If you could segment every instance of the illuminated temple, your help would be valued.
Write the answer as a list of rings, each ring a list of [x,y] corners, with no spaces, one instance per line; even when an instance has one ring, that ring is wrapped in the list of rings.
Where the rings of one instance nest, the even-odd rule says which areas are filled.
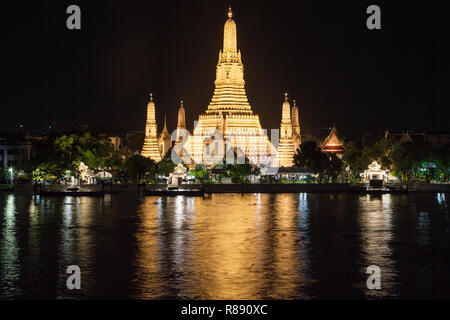
[[[142,156],[150,158],[158,163],[162,159],[160,150],[159,141],[157,134],[157,125],[155,113],[155,105],[152,94],[150,92],[150,100],[147,106],[147,116],[145,132],[145,138],[141,153]]]
[[[157,162],[161,160],[172,146],[174,140],[174,150],[185,163],[200,163],[207,164],[220,162],[231,154],[236,155],[242,159],[246,158],[253,164],[269,167],[289,167],[294,165],[294,155],[301,143],[301,136],[299,120],[299,112],[294,99],[292,109],[286,92],[282,108],[282,114],[279,135],[271,142],[261,126],[259,116],[253,113],[245,92],[244,69],[241,57],[241,53],[237,46],[236,24],[232,18],[232,12],[230,7],[228,14],[228,18],[224,26],[223,49],[219,51],[219,56],[216,72],[215,89],[211,100],[205,112],[199,116],[192,135],[187,134],[185,111],[182,100],[178,112],[177,128],[172,137],[168,132],[165,121],[163,130],[158,137],[155,113],[155,104],[151,94],[147,109],[147,118],[144,144],[140,154]]]
[[[279,139],[276,161],[279,167],[290,167],[294,165],[294,156],[297,149],[299,149],[301,142],[301,136],[298,112],[298,108],[296,105],[295,100],[293,100],[293,106],[291,110],[290,105],[288,99],[288,95],[286,92],[284,101],[282,105],[282,114],[280,126]]]
[[[279,166],[285,167],[289,167],[293,165],[294,150],[293,135],[293,124],[291,118],[291,110],[290,105],[288,101],[288,96],[286,92],[285,99],[282,106],[282,117],[280,125],[280,136],[277,153],[277,158]]]
[[[253,113],[245,92],[244,68],[241,58],[241,53],[237,47],[236,24],[232,18],[232,12],[230,7],[228,14],[228,19],[225,23],[224,27],[223,50],[220,50],[218,62],[216,70],[215,91],[205,113],[200,115],[192,135],[188,137],[184,147],[194,162],[199,163],[206,163],[205,154],[210,156],[227,154],[232,146],[235,153],[245,155],[253,164],[260,164],[267,161],[267,156],[275,153],[271,143],[261,126],[259,116]],[[220,143],[210,144],[218,138],[217,132],[222,136]]]

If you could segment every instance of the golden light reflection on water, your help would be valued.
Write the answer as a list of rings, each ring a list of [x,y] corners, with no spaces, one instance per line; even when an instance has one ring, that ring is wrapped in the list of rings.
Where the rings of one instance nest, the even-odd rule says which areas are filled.
[[[393,240],[392,222],[393,208],[392,199],[390,194],[385,194],[380,196],[373,196],[369,195],[360,197],[359,200],[360,219],[362,260],[362,273],[365,273],[367,267],[371,265],[382,266],[381,273],[382,271],[383,290],[390,289],[390,284],[397,275],[397,271],[394,262],[392,249],[390,244]],[[368,296],[386,295],[385,291],[381,292],[378,290],[363,290]],[[365,282],[361,282],[361,287],[365,286]]]
[[[298,296],[297,288],[300,282],[298,268],[299,258],[297,224],[297,204],[291,195],[272,195],[250,194],[245,196],[235,195],[214,195],[212,200],[208,201],[182,197],[164,198],[147,197],[141,206],[142,222],[137,237],[138,252],[136,264],[145,288],[136,294],[139,298],[157,298],[159,293],[165,291],[172,292],[170,296],[203,299],[256,299],[264,297],[285,298]],[[178,276],[174,282],[172,275]],[[163,290],[164,285],[169,289]]]
[[[0,298],[127,298],[252,299],[406,297],[448,297],[448,269],[449,221],[446,194],[364,196],[343,194],[301,194],[216,194],[210,199],[175,197],[160,198],[156,197],[132,198],[126,194],[108,198],[43,198],[25,195],[0,194]],[[78,264],[82,271],[82,291],[68,291],[65,284],[67,265]],[[377,264],[382,270],[382,291],[369,291],[366,287],[366,267]]]
[[[250,286],[246,283],[256,284],[261,276],[258,267],[257,255],[258,245],[256,237],[256,220],[255,207],[256,203],[251,201],[245,206],[232,198],[227,203],[219,202],[204,202],[197,213],[194,229],[198,235],[199,244],[195,249],[194,256],[195,263],[194,272],[200,280],[197,286],[190,289],[197,296],[208,299],[219,299],[231,296],[236,293],[236,299],[255,296],[256,286]],[[249,206],[254,210],[247,210]],[[233,288],[240,288],[238,291]],[[206,241],[207,237],[211,240]]]
[[[159,293],[162,292],[163,280],[159,275],[162,268],[160,261],[162,261],[161,252],[159,251],[161,234],[159,232],[161,218],[163,214],[161,199],[146,197],[140,210],[141,220],[136,233],[137,242],[136,267],[138,271],[135,278],[136,286],[133,294],[133,298],[143,297],[147,297],[151,299],[157,298]]]

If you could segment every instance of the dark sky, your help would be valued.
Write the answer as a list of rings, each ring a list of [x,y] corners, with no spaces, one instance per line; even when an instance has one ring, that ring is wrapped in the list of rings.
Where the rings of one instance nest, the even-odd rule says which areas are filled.
[[[228,5],[232,5],[243,62],[247,94],[254,111],[259,114],[264,128],[279,128],[283,93],[287,90],[300,107],[300,120],[303,131],[312,132],[335,123],[341,133],[347,136],[356,136],[367,130],[377,131],[410,129],[448,130],[450,99],[450,5],[450,1],[329,1],[316,0],[278,1],[114,1],[10,1],[0,3],[1,69],[1,102],[0,131],[13,130],[22,123],[36,130],[44,128],[52,121],[63,127],[78,128],[81,123],[106,125],[113,128],[123,126],[130,130],[143,130],[149,91],[155,96],[159,131],[166,112],[169,130],[174,129],[180,98],[185,101],[187,122],[190,130],[197,116],[205,110],[213,93],[216,63],[221,46]],[[66,7],[71,4],[80,5],[82,13],[82,31],[69,31],[66,27]],[[381,7],[382,29],[373,31],[366,28],[366,7],[374,3]]]

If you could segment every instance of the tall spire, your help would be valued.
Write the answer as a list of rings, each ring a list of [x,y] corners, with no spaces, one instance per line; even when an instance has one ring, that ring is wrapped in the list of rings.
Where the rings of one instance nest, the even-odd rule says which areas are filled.
[[[159,137],[159,142],[158,140],[160,152],[161,153],[161,157],[164,157],[171,146],[171,136],[169,133],[167,129],[166,122],[166,113],[164,116],[164,127]]]
[[[186,129],[185,112],[185,110],[183,104],[183,100],[181,100],[180,103],[180,107],[178,113],[178,117],[177,128],[180,129]]]
[[[164,114],[164,126],[163,131],[167,131],[166,122],[166,114]]]
[[[168,137],[169,137],[170,140],[170,135],[167,128],[166,123],[166,114],[164,114],[164,126],[162,131],[160,135],[160,140],[163,139],[163,140]]]
[[[282,105],[282,114],[280,126],[280,138],[278,147],[278,151],[277,158],[278,156],[279,165],[283,167],[288,167],[292,166],[293,162],[294,150],[295,152],[293,141],[291,115],[291,110],[290,105],[288,99],[288,93],[286,92],[284,96],[284,101]]]
[[[245,92],[244,67],[237,44],[237,29],[231,6],[228,11],[228,16],[224,24],[223,35],[223,46],[220,52],[216,70],[215,87],[213,96],[205,113],[200,115],[192,133],[188,138],[184,147],[191,159],[198,163],[203,163],[218,155],[216,151],[227,155],[228,149],[240,150],[250,161],[260,164],[264,162],[266,166],[271,167],[275,160],[276,150],[268,138],[261,126],[258,115],[253,113]],[[217,128],[223,136],[223,143],[214,144],[214,152],[205,152],[205,139],[209,138]],[[234,148],[229,148],[226,142],[231,137]],[[268,154],[270,164],[267,162]]]
[[[183,100],[181,100],[180,103],[180,107],[178,111],[178,120],[177,124],[176,141],[177,142],[181,141],[183,137],[183,132],[186,128],[185,114],[185,110],[183,104]]]
[[[300,147],[301,141],[301,135],[299,119],[299,113],[297,105],[296,107],[296,102],[297,101],[293,100],[293,105],[291,113],[292,124],[293,132],[293,137],[294,149],[296,150]]]
[[[299,126],[299,120],[298,111],[298,107],[296,106],[296,102],[294,98],[293,103],[292,112],[291,116],[294,127],[297,126]],[[299,132],[298,133],[299,135]]]
[[[229,19],[225,22],[224,29],[224,33],[223,52],[224,54],[228,52],[233,53],[237,53],[237,44],[236,29],[236,25],[233,19],[232,20],[232,15],[231,6],[229,9],[228,15]]]
[[[241,53],[237,48],[236,25],[234,19],[228,18],[224,25],[223,51],[219,51],[219,58],[216,70],[215,91],[208,108],[207,113],[220,111],[228,113],[233,112],[242,112],[250,114],[252,113],[245,91],[244,68],[241,58]]]
[[[282,107],[282,122],[291,122],[291,110],[290,105],[288,99],[288,94],[286,91],[285,95],[284,100]]]

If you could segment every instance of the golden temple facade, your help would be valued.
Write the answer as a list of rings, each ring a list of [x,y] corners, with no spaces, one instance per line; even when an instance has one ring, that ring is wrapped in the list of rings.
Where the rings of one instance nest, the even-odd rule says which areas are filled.
[[[244,68],[241,58],[241,53],[237,46],[236,24],[232,18],[232,12],[230,7],[228,14],[228,19],[225,23],[224,27],[223,50],[220,50],[216,71],[215,90],[210,103],[205,113],[200,115],[192,135],[188,137],[184,147],[192,160],[196,163],[206,163],[208,158],[213,157],[220,162],[232,147],[237,154],[244,154],[253,164],[267,163],[268,156],[276,152],[260,124],[259,116],[253,113],[245,92]],[[215,141],[214,148],[210,146]]]

